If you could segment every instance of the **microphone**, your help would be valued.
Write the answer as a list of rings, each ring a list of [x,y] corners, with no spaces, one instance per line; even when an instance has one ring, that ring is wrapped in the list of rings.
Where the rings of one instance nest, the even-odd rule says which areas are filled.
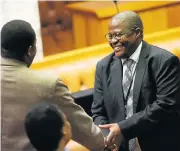
[[[116,7],[117,13],[119,13],[118,5],[117,4],[117,0],[113,0],[114,3]]]

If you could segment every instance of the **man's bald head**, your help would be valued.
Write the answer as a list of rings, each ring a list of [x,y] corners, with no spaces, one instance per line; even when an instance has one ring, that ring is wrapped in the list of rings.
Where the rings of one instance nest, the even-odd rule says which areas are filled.
[[[132,11],[125,11],[123,12],[122,12],[116,15],[112,18],[111,24],[113,23],[114,25],[114,23],[118,25],[119,24],[124,24],[127,28],[132,29],[132,28],[139,27],[142,33],[143,29],[143,24],[141,19],[139,15],[136,13]]]

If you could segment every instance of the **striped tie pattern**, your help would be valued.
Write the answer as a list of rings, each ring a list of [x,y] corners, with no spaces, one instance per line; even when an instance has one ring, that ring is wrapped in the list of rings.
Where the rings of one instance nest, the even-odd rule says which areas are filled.
[[[126,119],[132,116],[133,114],[133,92],[131,88],[130,87],[132,83],[133,79],[133,68],[135,64],[134,60],[130,59],[127,59],[123,64],[123,69],[124,67],[125,71],[123,79],[123,86],[124,98],[127,98],[126,113]],[[129,141],[129,151],[134,151],[136,147],[136,139],[134,138]],[[128,92],[129,90],[129,94]]]

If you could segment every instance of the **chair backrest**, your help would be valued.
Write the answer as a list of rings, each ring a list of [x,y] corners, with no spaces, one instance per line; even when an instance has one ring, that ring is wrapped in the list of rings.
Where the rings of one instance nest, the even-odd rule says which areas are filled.
[[[108,43],[103,43],[105,44],[96,45],[91,47],[87,47],[82,49],[79,49],[68,52],[50,56],[45,58],[44,60],[38,63],[33,64],[31,68],[38,70],[43,70],[51,72],[54,74],[59,76],[65,84],[69,87],[70,91],[71,92],[75,92],[89,88],[92,88],[94,85],[94,76],[95,72],[96,64],[100,59],[112,52],[112,50]],[[180,28],[177,28],[161,32],[157,32],[151,35],[145,36],[145,40],[153,44],[168,50],[175,54],[176,55],[180,58]]]

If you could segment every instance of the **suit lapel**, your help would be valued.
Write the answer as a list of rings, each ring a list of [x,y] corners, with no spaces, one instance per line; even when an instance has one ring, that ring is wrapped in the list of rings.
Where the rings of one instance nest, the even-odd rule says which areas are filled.
[[[110,79],[108,80],[112,82],[111,83],[114,87],[115,95],[117,99],[120,106],[124,106],[124,99],[122,86],[122,82],[123,70],[121,61],[118,57],[114,56],[114,58],[113,56],[114,60],[111,67],[110,77],[109,77]]]
[[[149,54],[149,49],[147,48],[149,48],[147,43],[143,41],[143,43],[139,59],[136,70],[136,74],[135,79],[133,90],[133,110],[135,114],[139,98],[141,87],[145,71],[147,67],[146,59]]]

